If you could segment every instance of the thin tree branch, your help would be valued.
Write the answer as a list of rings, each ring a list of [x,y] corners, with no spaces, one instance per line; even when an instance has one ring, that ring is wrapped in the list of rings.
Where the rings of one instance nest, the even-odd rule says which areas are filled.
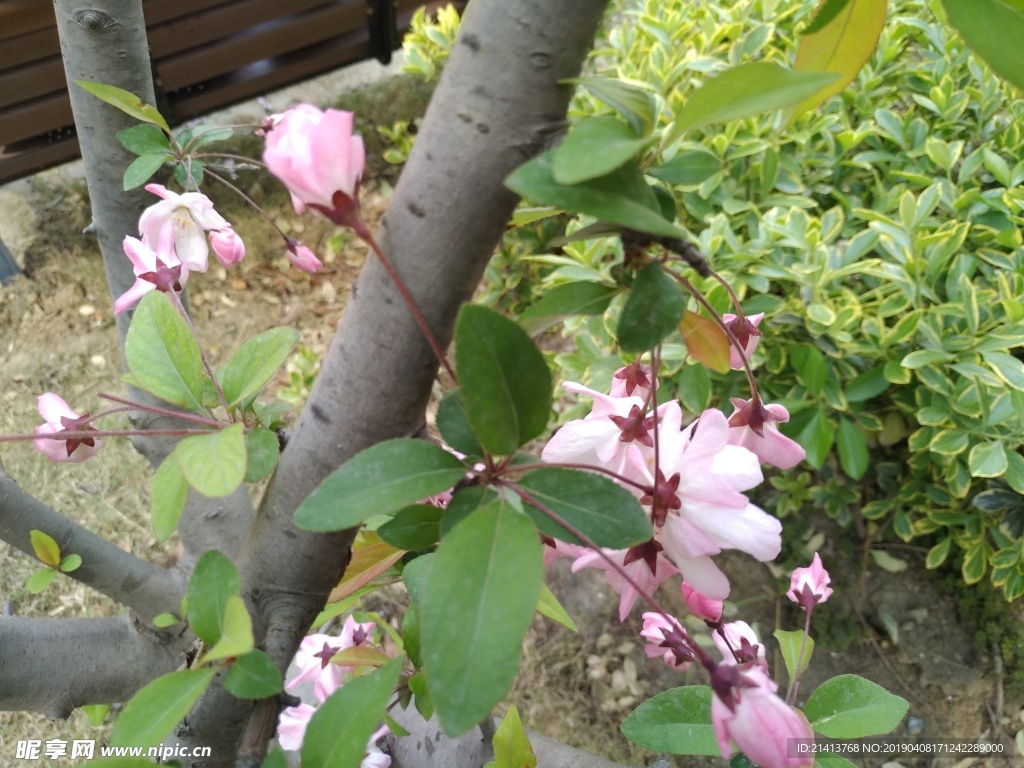
[[[8,475],[0,473],[0,538],[35,558],[29,532],[34,529],[46,533],[56,541],[63,555],[78,554],[82,559],[82,565],[66,576],[93,588],[137,613],[142,620],[149,622],[158,613],[178,611],[184,591],[184,580],[179,573],[165,569],[134,556],[60,514],[22,489]],[[8,648],[0,643],[5,658],[12,659]]]
[[[19,710],[42,711],[52,718],[67,718],[75,707],[92,703],[112,703],[126,701],[154,677],[174,671],[181,665],[190,642],[185,636],[147,630],[126,614],[114,617],[71,619],[44,619],[0,616],[0,710]]]

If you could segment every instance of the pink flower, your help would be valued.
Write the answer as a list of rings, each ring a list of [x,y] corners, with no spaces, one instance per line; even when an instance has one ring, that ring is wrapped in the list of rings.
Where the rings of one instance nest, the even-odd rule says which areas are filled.
[[[210,232],[209,240],[215,254],[222,266],[228,268],[244,259],[246,253],[243,241],[232,228],[229,226],[223,229]]]
[[[563,557],[579,558],[591,551],[584,547],[575,545],[556,539],[542,535],[543,555],[544,567],[546,568],[555,561]]]
[[[682,671],[688,668],[694,657],[687,645],[687,633],[675,617],[669,617],[653,612],[647,612],[643,614],[644,623],[640,635],[650,641],[644,648],[647,658],[661,657],[668,666]]]
[[[652,595],[661,583],[679,572],[661,553],[661,545],[654,540],[626,550],[603,550],[605,555],[620,565],[623,569],[645,594]],[[606,581],[613,590],[620,595],[619,614],[620,621],[624,621],[640,596],[639,592],[596,551],[584,550],[585,554],[575,561],[571,569],[574,573],[585,568],[594,568],[604,570]]]
[[[765,648],[759,641],[752,628],[745,621],[735,621],[721,626],[712,635],[713,640],[723,657],[723,664],[734,665],[743,671],[760,670],[764,675],[768,676],[768,669]]]
[[[208,248],[205,236],[205,231],[226,229],[231,226],[214,209],[213,204],[208,197],[198,192],[174,193],[159,184],[149,184],[144,189],[162,198],[162,201],[147,208],[140,218],[139,227],[143,242],[151,247],[166,224],[173,224],[174,248],[180,261],[192,271],[205,272],[208,267]]]
[[[700,593],[690,585],[684,582],[681,586],[682,595],[693,615],[711,625],[716,625],[721,622],[723,611],[723,601],[710,598]]]
[[[297,268],[308,273],[315,273],[321,269],[323,265],[312,250],[303,244],[290,238],[286,238],[287,248],[286,256],[291,264]]]
[[[277,730],[277,739],[283,750],[297,750],[301,748],[306,729],[316,709],[307,703],[302,703],[297,707],[288,707],[281,712]]]
[[[754,404],[754,399],[746,400],[738,398],[730,398],[735,410],[729,419],[729,444],[745,448],[756,454],[760,461],[782,469],[789,469],[800,463],[806,456],[805,450],[796,442],[782,434],[776,424],[788,422],[790,417],[786,408],[777,404]]]
[[[100,441],[87,435],[96,430],[88,425],[89,416],[88,412],[80,416],[70,408],[62,398],[55,394],[48,392],[38,397],[38,410],[46,423],[35,428],[35,434],[51,434],[64,431],[80,432],[83,436],[64,440],[52,439],[37,439],[33,441],[35,448],[52,460],[60,462],[80,463],[94,456],[100,448]]]
[[[640,364],[638,359],[628,366],[618,369],[613,376],[610,393],[611,397],[623,397],[636,396],[645,401],[652,385],[652,379],[650,366]]]
[[[156,253],[152,250],[146,242],[130,237],[125,238],[123,245],[126,254],[133,265],[136,281],[133,286],[115,301],[115,314],[122,312],[147,293],[155,289],[164,292],[173,290],[180,292],[187,279],[190,266],[180,261],[174,249],[174,231],[171,223],[166,223],[158,233]]]
[[[303,682],[314,681],[314,694],[322,702],[343,684],[345,674],[351,672],[352,668],[330,662],[334,655],[343,649],[370,644],[372,638],[373,622],[359,623],[350,615],[346,619],[340,636],[336,637],[324,634],[311,634],[304,638],[293,662],[300,671],[286,686],[288,690],[296,690]]]
[[[790,600],[797,603],[806,611],[821,603],[826,602],[834,591],[829,587],[830,577],[828,573],[823,567],[819,555],[815,552],[811,565],[807,568],[798,568],[793,571],[791,577],[791,587],[787,594]]]
[[[266,142],[263,159],[271,172],[281,180],[290,192],[295,210],[301,215],[308,205],[337,224],[352,225],[352,219],[358,215],[358,189],[365,162],[365,152],[362,138],[352,135],[353,113],[331,109],[323,111],[309,104],[301,104],[276,117],[266,130]]]
[[[744,351],[745,356],[748,362],[757,347],[761,334],[758,327],[765,314],[761,313],[745,317],[741,320],[735,315],[727,313],[721,317],[726,327],[730,329]],[[738,350],[730,342],[730,367],[734,370],[742,370],[744,366]]]
[[[715,692],[712,698],[711,716],[716,738],[723,758],[728,760],[734,751],[731,744],[762,768],[810,768],[814,763],[813,755],[790,757],[788,753],[789,739],[809,740],[814,738],[810,725],[805,718],[776,695],[777,688],[766,674],[757,669],[741,672],[736,668],[723,664],[717,666],[712,673],[712,687]]]

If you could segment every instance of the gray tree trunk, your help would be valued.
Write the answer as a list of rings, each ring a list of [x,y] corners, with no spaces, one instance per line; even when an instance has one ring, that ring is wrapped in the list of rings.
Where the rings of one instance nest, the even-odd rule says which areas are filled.
[[[559,82],[579,74],[608,0],[475,0],[469,6],[462,28],[378,237],[443,346],[449,342],[459,305],[469,300],[517,202],[502,179],[561,132],[572,88]],[[346,567],[355,530],[323,535],[298,531],[291,522],[296,507],[333,469],[378,440],[420,434],[437,364],[384,268],[372,256],[361,274],[315,386],[251,526],[244,501],[233,501],[225,511],[193,499],[182,521],[182,538],[191,556],[212,545],[235,557],[257,641],[283,672],[312,621]],[[124,87],[153,103],[141,0],[55,0],[68,78],[96,80]],[[135,279],[120,246],[125,234],[136,234],[138,214],[151,201],[145,193],[122,193],[120,176],[131,159],[113,135],[132,121],[72,85],[71,90],[99,239],[112,294],[120,295]],[[259,763],[276,720],[276,704],[237,700],[215,683],[169,741],[185,747],[212,747],[213,759],[200,761],[204,767]],[[151,637],[123,638],[123,648],[148,648]],[[120,637],[134,622],[107,625],[111,636]],[[158,461],[168,448],[152,444],[143,452]],[[103,699],[66,696],[61,706]],[[66,633],[46,651],[66,649]],[[153,678],[167,670],[156,662],[147,670]],[[173,655],[183,639],[165,641]],[[23,637],[29,629],[24,623],[12,636]],[[118,318],[122,338],[128,318]],[[4,620],[0,620],[0,644],[4,643]],[[0,707],[9,703],[0,691]]]

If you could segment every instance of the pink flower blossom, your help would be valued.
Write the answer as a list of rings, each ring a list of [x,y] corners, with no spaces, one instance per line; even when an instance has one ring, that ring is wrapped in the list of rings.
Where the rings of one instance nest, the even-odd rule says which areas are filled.
[[[643,650],[648,658],[661,657],[668,666],[681,671],[686,670],[695,658],[688,648],[686,641],[687,635],[686,631],[675,617],[669,617],[653,612],[647,612],[643,614],[644,623],[640,635],[650,641]]]
[[[155,253],[146,242],[130,237],[125,238],[123,245],[126,254],[133,265],[136,281],[133,286],[115,301],[115,314],[122,312],[147,293],[155,290],[180,292],[188,277],[190,266],[180,261],[174,249],[174,232],[172,223],[166,223],[158,233]]]
[[[94,456],[100,448],[100,440],[88,436],[88,433],[97,431],[88,425],[89,413],[80,416],[69,407],[64,400],[54,393],[47,392],[38,397],[38,410],[46,423],[35,427],[35,434],[51,434],[63,431],[79,432],[82,436],[65,440],[51,439],[37,439],[33,441],[35,448],[52,460],[60,462],[80,463]]]
[[[244,259],[246,253],[243,241],[232,228],[229,226],[217,231],[211,231],[209,237],[210,243],[217,258],[221,265],[228,268]]]
[[[311,634],[304,638],[295,657],[294,663],[300,671],[286,686],[288,690],[294,690],[304,683],[310,681],[314,681],[314,692],[318,700],[322,702],[342,685],[345,676],[352,668],[330,662],[333,656],[344,649],[369,644],[373,628],[373,622],[359,623],[351,616],[347,616],[341,634],[337,637],[324,634]]]
[[[744,349],[745,357],[749,361],[759,343],[761,332],[757,329],[765,314],[763,313],[747,316],[741,320],[735,315],[727,313],[722,316],[723,323],[733,334],[740,345]],[[739,351],[730,342],[730,368],[741,371],[744,367]]]
[[[768,676],[768,670],[765,647],[758,639],[752,628],[745,621],[735,621],[723,625],[714,632],[712,636],[714,642],[723,657],[723,663],[737,666],[740,670],[745,671],[756,669]]]
[[[314,252],[305,245],[290,238],[286,238],[287,248],[286,255],[290,263],[297,268],[308,273],[314,273],[322,269],[323,265]]]
[[[205,195],[197,192],[175,193],[168,190],[163,185],[153,183],[146,186],[146,190],[162,198],[162,200],[146,209],[140,218],[139,227],[143,242],[151,247],[157,240],[162,229],[169,223],[173,226],[174,249],[181,262],[187,265],[190,271],[205,272],[208,267],[208,248],[204,232],[228,229],[231,225],[214,210],[213,202]]]
[[[730,398],[735,410],[729,419],[729,444],[745,448],[756,454],[760,461],[782,469],[789,469],[800,463],[806,456],[805,450],[797,443],[780,432],[776,424],[788,422],[790,417],[786,408],[777,404],[762,404],[755,408],[754,399],[746,400],[738,398]]]
[[[270,171],[282,181],[289,190],[295,210],[301,215],[308,205],[338,224],[353,226],[352,218],[358,215],[358,189],[365,163],[365,152],[362,138],[352,135],[353,116],[351,112],[330,109],[323,111],[309,104],[301,104],[276,117],[266,130],[266,143],[263,158]]]
[[[615,398],[622,397],[636,396],[644,400],[648,397],[653,381],[650,366],[641,364],[637,359],[628,366],[618,369],[613,376],[610,392],[610,396]]]
[[[721,622],[723,611],[723,601],[710,598],[702,594],[684,581],[681,587],[682,595],[693,615],[711,625],[716,625]]]
[[[813,755],[790,757],[788,753],[789,739],[814,739],[811,727],[805,718],[776,695],[777,686],[758,668],[741,673],[737,668],[722,664],[717,666],[712,674],[712,687],[715,692],[712,698],[711,716],[716,738],[723,758],[728,760],[734,751],[732,745],[762,768],[810,768],[814,761]]]
[[[299,706],[286,708],[280,714],[277,731],[277,739],[283,750],[297,750],[301,748],[306,729],[316,709],[312,706],[302,702]]]
[[[586,547],[575,545],[556,539],[546,536],[542,536],[543,554],[544,567],[546,568],[555,561],[563,557],[579,558],[590,552]]]
[[[640,587],[644,594],[652,595],[661,583],[679,572],[660,552],[661,546],[654,541],[626,550],[603,550],[604,554],[613,561],[620,565],[633,581]],[[641,594],[596,551],[586,550],[585,554],[575,561],[571,569],[574,573],[585,568],[595,568],[605,571],[605,578],[610,587],[620,595],[619,620],[624,621]]]
[[[818,604],[826,602],[834,591],[829,587],[830,581],[830,575],[823,567],[819,555],[815,552],[811,565],[806,568],[798,568],[793,571],[791,577],[791,587],[787,594],[790,600],[797,603],[805,610],[809,610]]]

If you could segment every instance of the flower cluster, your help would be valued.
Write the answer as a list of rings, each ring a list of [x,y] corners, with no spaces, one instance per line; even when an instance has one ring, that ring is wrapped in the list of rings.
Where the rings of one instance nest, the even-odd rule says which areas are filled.
[[[346,620],[340,635],[312,634],[304,638],[294,660],[299,672],[287,683],[286,688],[293,692],[311,682],[316,699],[320,704],[343,685],[346,679],[355,671],[354,667],[341,665],[332,661],[333,657],[341,651],[351,648],[373,646],[373,622],[359,623],[350,615]],[[282,748],[288,750],[298,750],[302,745],[307,727],[317,708],[305,702],[294,707],[289,707],[282,711],[278,724],[277,739]],[[384,726],[373,734],[366,749],[360,768],[389,768],[392,759],[375,745],[389,730]]]
[[[609,559],[621,566],[637,586],[650,591],[675,574],[680,572],[697,606],[701,600],[720,601],[729,595],[728,581],[711,558],[726,549],[739,549],[765,562],[774,559],[781,546],[781,523],[748,501],[744,493],[762,482],[761,461],[771,462],[783,454],[783,464],[804,458],[802,449],[775,429],[727,418],[719,409],[709,409],[684,427],[683,412],[677,401],[666,402],[650,413],[652,377],[648,367],[635,363],[615,373],[611,394],[603,394],[574,383],[564,384],[567,391],[592,397],[594,406],[586,418],[565,424],[548,443],[541,454],[546,462],[603,467],[635,494],[647,509],[656,532],[652,541],[625,551],[599,553],[564,550],[561,554],[577,555],[572,570],[591,567],[608,569],[608,582],[620,595],[620,620],[627,616],[638,596],[636,589],[607,564]],[[757,406],[772,411],[782,406]]]
[[[35,433],[43,435],[61,432],[75,432],[81,435],[64,440],[41,438],[33,441],[35,448],[53,461],[77,463],[85,461],[97,453],[101,444],[99,440],[88,435],[96,429],[89,426],[90,416],[88,412],[81,416],[71,409],[63,399],[54,393],[45,393],[38,398],[38,410],[46,423],[35,427]]]
[[[133,266],[136,280],[132,287],[115,301],[115,314],[119,314],[152,290],[181,292],[190,272],[207,272],[211,246],[222,266],[229,267],[245,257],[245,246],[230,224],[218,214],[207,196],[197,192],[175,193],[158,184],[148,184],[146,190],[160,197],[161,201],[147,208],[140,217],[139,226],[141,239],[126,236],[123,247]]]

